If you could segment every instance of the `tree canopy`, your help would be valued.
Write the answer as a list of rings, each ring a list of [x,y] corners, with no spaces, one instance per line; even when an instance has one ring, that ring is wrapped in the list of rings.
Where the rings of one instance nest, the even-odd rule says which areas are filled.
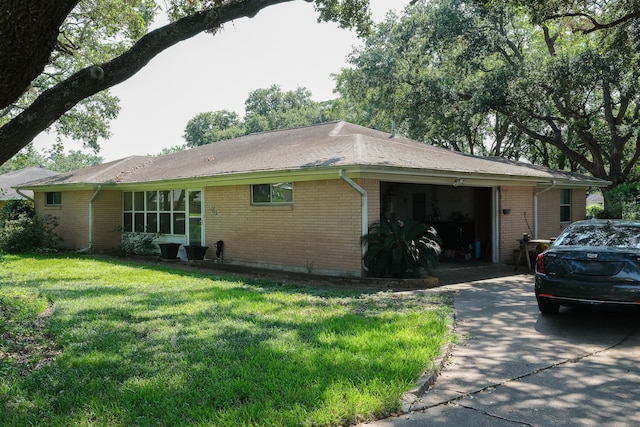
[[[167,0],[167,11],[171,19],[171,23],[149,32],[149,26],[159,9],[154,0],[35,0],[29,1],[9,0],[3,3],[3,13],[0,19],[0,96],[0,164],[4,163],[28,144],[42,131],[55,124],[57,132],[83,141],[93,148],[98,148],[98,138],[108,136],[108,121],[118,114],[117,100],[108,93],[108,89],[129,78],[141,69],[157,54],[181,41],[205,31],[214,33],[226,23],[245,17],[251,18],[264,8],[293,0]],[[370,24],[368,0],[313,0],[321,21],[334,20],[344,27],[355,28],[364,35]]]
[[[400,16],[390,16],[374,30],[363,48],[355,50],[350,58],[351,68],[343,71],[338,80],[339,92],[368,113],[366,125],[387,128],[394,116],[400,128],[413,138],[474,154],[488,154],[528,160],[554,167],[589,173],[596,177],[609,180],[615,185],[638,178],[637,165],[640,154],[640,93],[637,83],[640,76],[639,54],[633,29],[618,27],[613,31],[573,31],[569,21],[553,20],[538,25],[526,8],[509,6],[495,0],[489,8],[476,1],[456,0],[418,1]]]
[[[256,89],[251,92],[245,102],[245,117],[241,119],[236,113],[225,110],[199,113],[187,123],[183,137],[187,143],[185,148],[204,145],[253,133],[311,125],[344,118],[347,114],[340,100],[318,102],[311,100],[311,93],[308,89],[301,87],[291,91],[283,91],[278,85],[273,85],[267,88]],[[174,147],[176,151],[182,147]]]
[[[72,150],[66,153],[64,152],[64,148],[61,144],[57,144],[41,153],[34,149],[33,144],[29,144],[9,160],[0,166],[0,174],[7,173],[29,167],[43,167],[50,170],[60,172],[67,172],[86,167],[100,164],[105,160],[101,157],[78,150]]]
[[[186,142],[186,148],[205,145],[222,140],[229,139],[246,134],[245,127],[241,124],[239,116],[234,112],[226,110],[221,110],[213,112],[203,112],[190,119],[186,126],[183,137]]]
[[[476,0],[480,4],[492,8],[504,5],[523,8],[527,10],[533,23],[540,24],[556,20],[562,20],[571,26],[572,31],[578,31],[586,34],[595,31],[614,29],[624,31],[626,26],[636,25],[640,15],[640,0],[552,0],[540,1],[518,0]]]

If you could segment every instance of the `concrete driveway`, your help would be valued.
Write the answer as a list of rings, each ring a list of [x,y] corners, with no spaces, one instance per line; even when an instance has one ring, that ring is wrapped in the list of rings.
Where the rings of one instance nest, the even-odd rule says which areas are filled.
[[[621,426],[640,425],[640,332],[640,315],[636,313],[620,313],[562,308],[557,316],[542,316],[538,311],[533,291],[533,277],[530,273],[446,286],[437,290],[451,292],[455,295],[456,331],[460,339],[445,359],[434,386],[411,402],[410,412],[397,417],[360,425],[381,427],[448,426]]]

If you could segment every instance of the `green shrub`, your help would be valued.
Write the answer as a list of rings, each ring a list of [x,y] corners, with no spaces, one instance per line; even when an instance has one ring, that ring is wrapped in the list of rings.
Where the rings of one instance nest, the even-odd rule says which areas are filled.
[[[19,216],[24,214],[30,217],[35,217],[35,210],[32,203],[28,201],[24,200],[15,200],[7,200],[5,204],[0,211],[0,225],[4,224],[6,221],[18,219]]]
[[[54,231],[58,224],[57,218],[50,215],[41,217],[37,216],[32,216],[28,213],[23,213],[18,215],[15,219],[10,219],[5,221],[3,226],[0,230],[0,251],[8,253],[20,253],[36,251],[41,251],[49,249],[55,249],[57,243],[59,239]]]
[[[432,272],[437,264],[439,255],[441,251],[441,241],[433,227],[408,219],[404,221],[394,220],[384,220],[372,227],[369,234],[363,237],[363,241],[369,245],[364,257],[364,263],[369,275],[375,277],[391,277],[398,278],[421,277],[421,269],[426,269],[428,273]]]
[[[154,242],[160,235],[153,233],[122,232],[121,243],[119,249],[121,256],[137,255],[144,256],[150,256],[156,254],[158,251],[157,247]]]
[[[604,208],[597,204],[593,204],[593,205],[588,206],[586,210],[587,212],[587,217],[590,218],[601,218],[604,213]]]
[[[607,209],[599,216],[606,218],[640,219],[640,183],[625,183],[617,186],[607,192]]]

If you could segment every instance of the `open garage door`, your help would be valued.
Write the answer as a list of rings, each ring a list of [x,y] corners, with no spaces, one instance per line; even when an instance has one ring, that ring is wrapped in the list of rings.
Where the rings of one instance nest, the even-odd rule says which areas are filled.
[[[381,213],[383,218],[411,219],[434,226],[443,241],[443,258],[454,260],[477,260],[492,261],[492,188],[488,187],[472,187],[382,182],[380,187]]]

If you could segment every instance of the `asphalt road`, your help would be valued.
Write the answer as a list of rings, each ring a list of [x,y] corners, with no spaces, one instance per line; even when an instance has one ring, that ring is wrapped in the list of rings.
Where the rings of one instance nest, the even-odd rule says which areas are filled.
[[[528,273],[467,283],[453,284],[437,289],[455,293],[456,332],[461,339],[451,349],[433,386],[423,394],[415,397],[407,408],[411,411],[397,417],[360,425],[370,427],[463,426],[627,426],[640,425],[640,314],[564,308],[556,316],[544,316],[539,313],[533,292],[533,276]]]

